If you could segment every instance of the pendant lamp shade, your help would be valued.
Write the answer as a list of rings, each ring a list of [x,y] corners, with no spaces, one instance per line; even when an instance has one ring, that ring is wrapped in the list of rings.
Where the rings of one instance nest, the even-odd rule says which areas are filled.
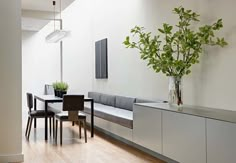
[[[69,36],[70,32],[71,31],[61,30],[54,30],[54,31],[46,36],[46,41],[49,43],[56,43],[60,41],[66,37]]]
[[[54,31],[48,34],[45,39],[47,41],[45,42],[52,43],[56,43],[69,36],[70,35],[70,31],[63,30],[62,27],[61,11],[61,0],[60,1],[60,23],[61,23],[60,25],[61,29],[59,30],[60,29],[55,29],[55,9],[56,1],[53,1],[54,11]]]

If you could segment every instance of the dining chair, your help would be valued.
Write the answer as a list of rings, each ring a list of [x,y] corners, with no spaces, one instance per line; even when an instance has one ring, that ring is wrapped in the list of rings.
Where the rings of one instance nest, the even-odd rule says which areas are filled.
[[[53,85],[47,84],[45,84],[45,92],[44,90],[45,93],[43,94],[48,95],[55,95]],[[55,110],[51,110],[51,108],[48,109],[52,111],[55,113]],[[75,122],[72,122],[72,126],[74,126]]]
[[[81,125],[83,125],[84,129],[85,144],[86,142],[87,144],[87,140],[86,121],[86,115],[81,112],[84,110],[84,95],[64,95],[63,98],[63,105],[62,109],[64,112],[60,113],[59,113],[55,115],[56,123],[55,140],[57,143],[57,135],[58,121],[60,121],[60,145],[62,145],[62,138],[63,122],[66,121],[78,122],[79,128],[79,136],[81,139]],[[69,112],[66,112],[64,111],[68,111]]]
[[[54,89],[52,85],[46,84],[45,85],[45,92],[44,90],[45,93],[43,94],[48,95],[54,95]]]
[[[29,110],[28,113],[28,117],[26,129],[25,134],[26,138],[29,139],[32,123],[32,121],[35,117],[36,119],[39,118],[45,118],[46,114],[45,116],[45,110],[32,110],[33,106],[33,97],[32,93],[26,93],[27,99],[27,105]],[[50,111],[48,111],[47,115],[49,119],[50,127],[50,136],[51,134],[51,120],[53,120],[53,136],[54,134],[54,114],[55,116],[54,112]]]

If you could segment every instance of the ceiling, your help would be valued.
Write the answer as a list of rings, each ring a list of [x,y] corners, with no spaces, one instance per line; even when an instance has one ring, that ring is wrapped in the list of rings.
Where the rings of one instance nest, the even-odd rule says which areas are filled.
[[[54,9],[52,2],[54,0],[21,0],[22,6],[22,30],[25,31],[38,31],[41,29],[53,19]],[[71,3],[76,0],[61,0],[61,5],[62,11],[71,4]],[[60,0],[55,0],[57,2],[56,3],[55,9],[58,14],[60,11]]]
[[[27,31],[37,32],[38,31],[43,27],[48,24],[49,21],[48,20],[44,20],[31,18],[22,17],[21,21],[22,23],[22,30]]]
[[[22,4],[22,9],[25,10],[29,10],[46,11],[53,11],[54,8],[52,4],[52,0],[21,0]],[[73,2],[75,0],[61,0],[62,7],[62,11],[63,10]],[[55,0],[56,2],[56,9],[59,13],[60,5],[60,0]]]

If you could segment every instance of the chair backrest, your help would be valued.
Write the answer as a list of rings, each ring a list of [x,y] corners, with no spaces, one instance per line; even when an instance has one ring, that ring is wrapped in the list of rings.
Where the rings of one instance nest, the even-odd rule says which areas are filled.
[[[63,98],[63,111],[75,111],[84,110],[84,95],[64,95]]]
[[[68,111],[68,119],[72,121],[77,121],[78,119],[78,111],[80,111],[84,110],[84,95],[64,95],[63,98],[63,111]]]
[[[32,93],[26,93],[27,97],[27,105],[29,109],[30,112],[33,107],[33,97]]]
[[[52,85],[45,84],[45,95],[54,95],[54,89]]]

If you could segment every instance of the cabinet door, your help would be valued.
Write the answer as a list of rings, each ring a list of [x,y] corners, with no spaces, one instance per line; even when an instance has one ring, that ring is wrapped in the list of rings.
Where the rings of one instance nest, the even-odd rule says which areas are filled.
[[[162,148],[161,129],[161,111],[156,109],[135,105],[134,104],[133,115],[133,140],[135,143],[152,150],[156,152],[161,154],[162,152]]]
[[[207,163],[235,163],[236,161],[236,124],[225,122],[215,120],[207,119]]]
[[[177,161],[183,163],[206,163],[206,143],[205,122],[205,118],[198,117],[189,115],[171,112],[165,111],[163,111],[163,155],[164,155]]]

